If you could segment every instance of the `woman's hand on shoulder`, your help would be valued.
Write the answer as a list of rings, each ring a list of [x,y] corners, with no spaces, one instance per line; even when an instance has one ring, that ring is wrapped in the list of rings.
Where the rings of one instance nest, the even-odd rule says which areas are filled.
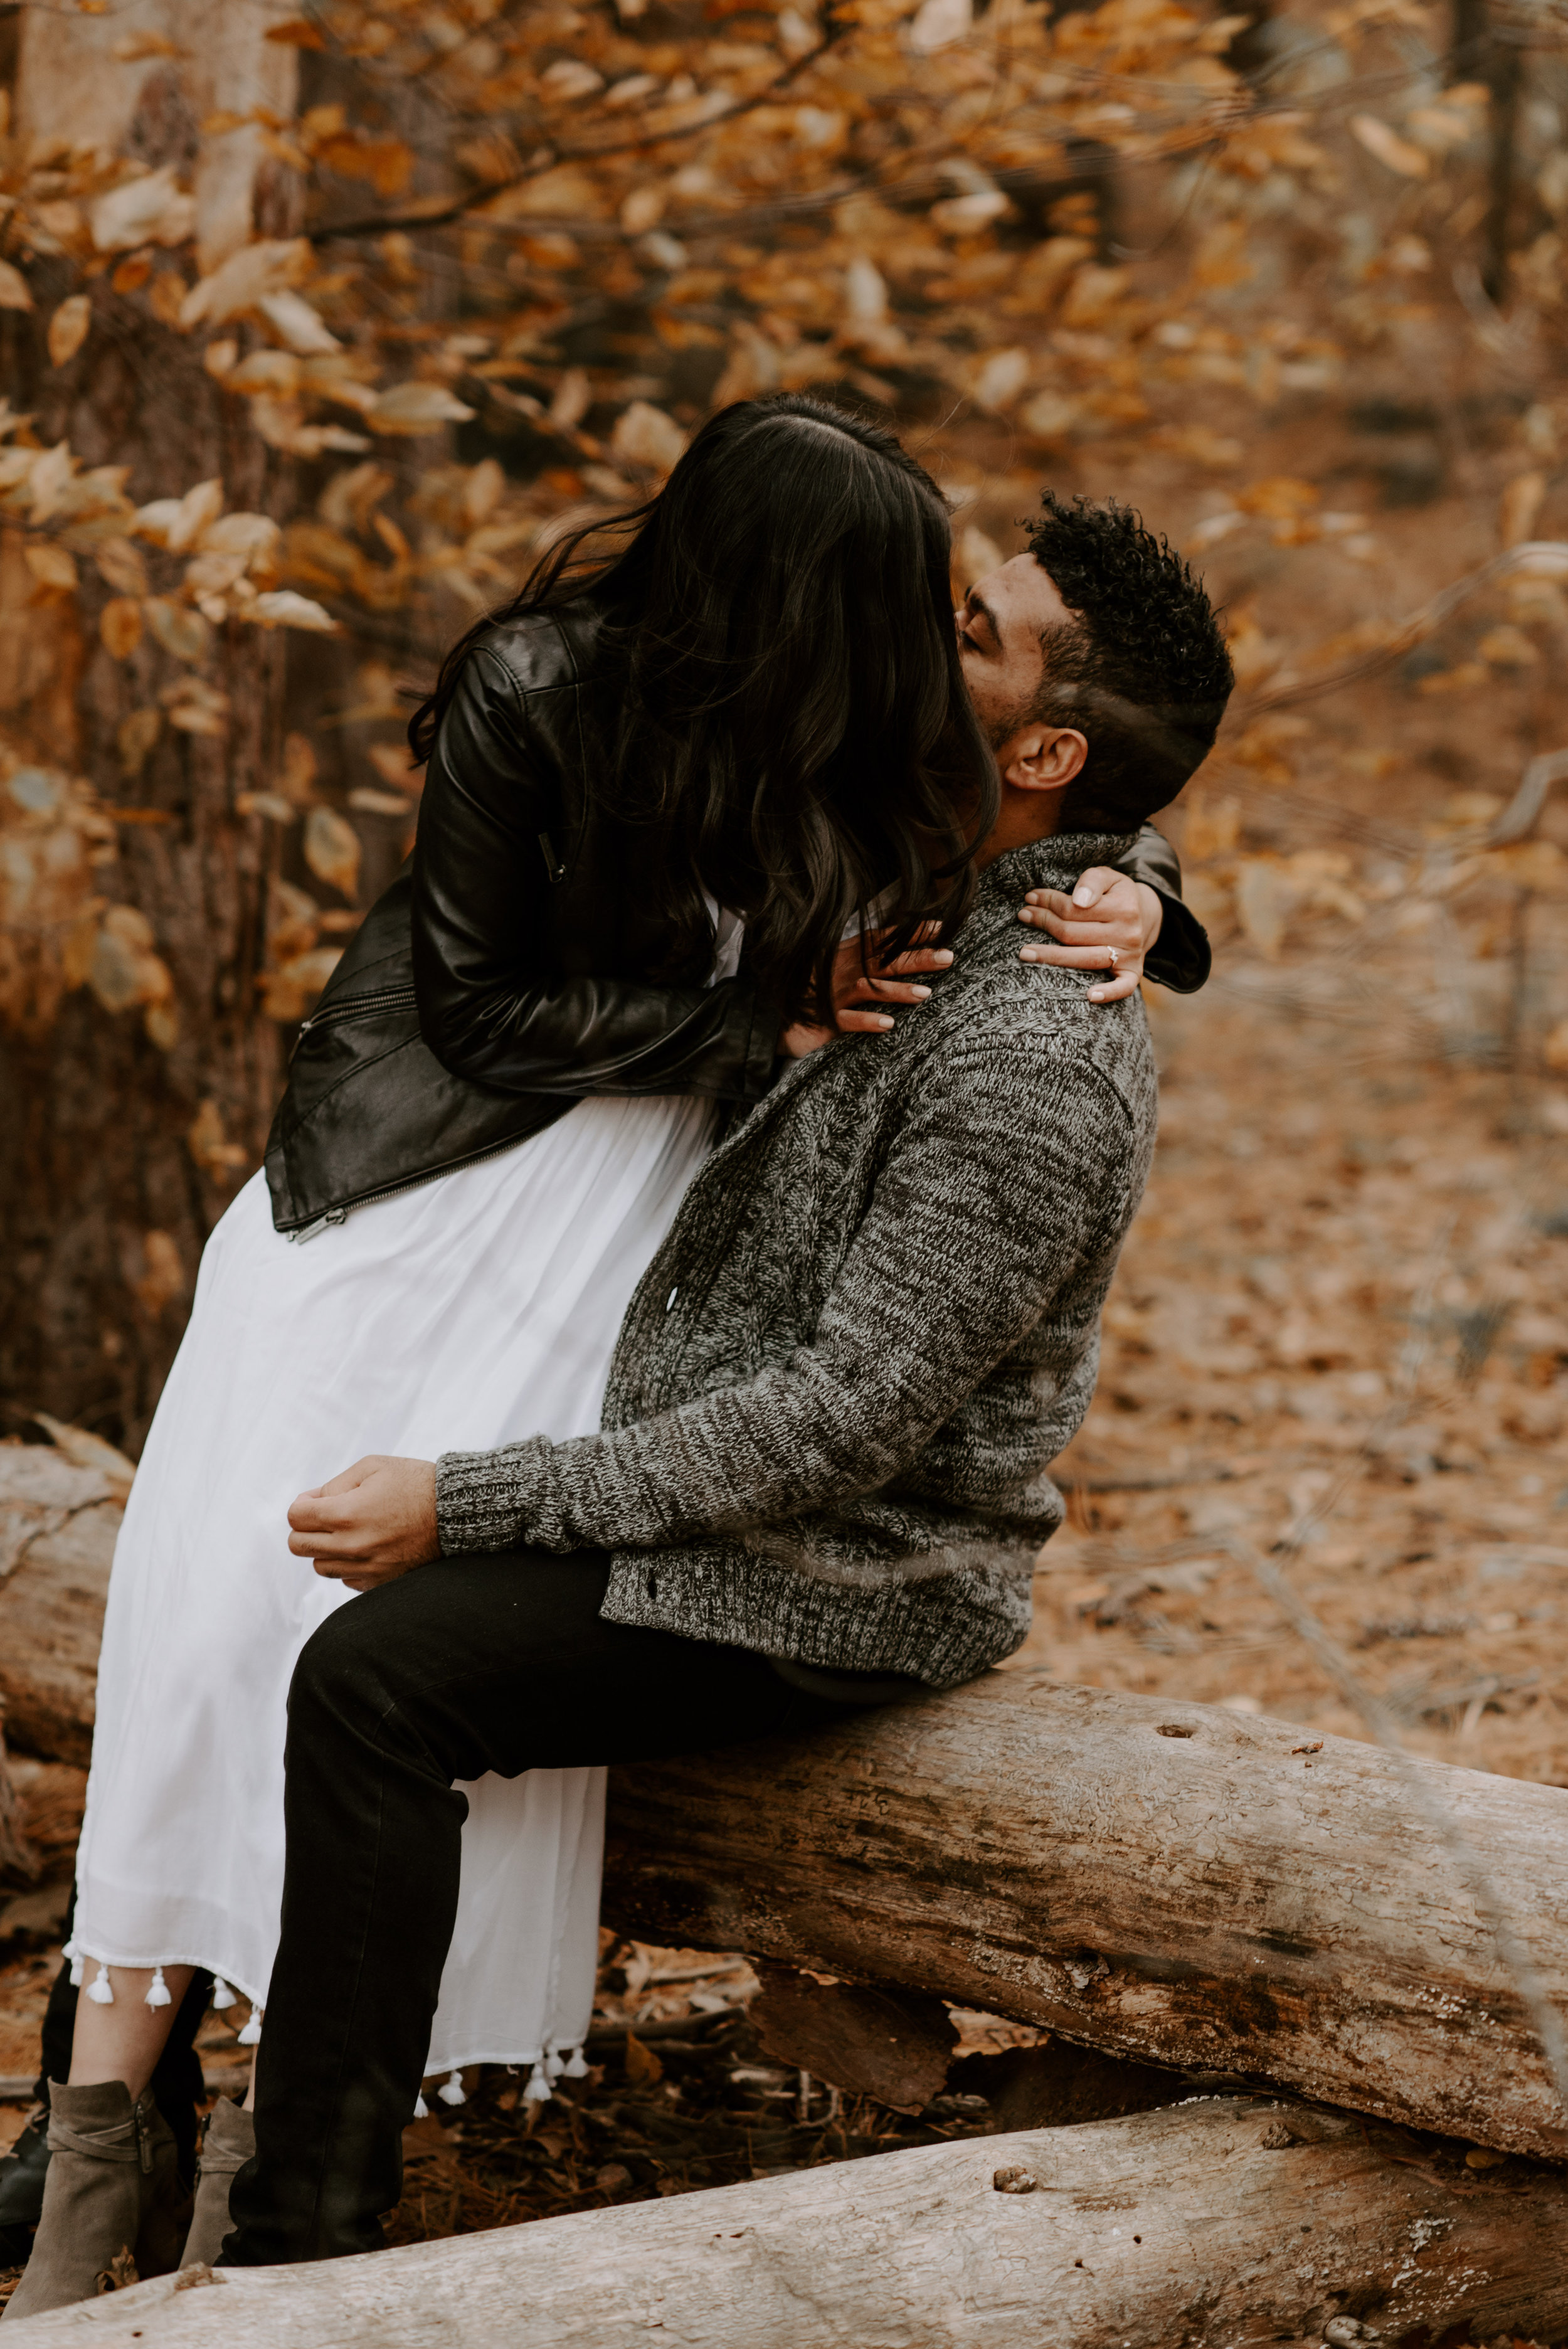
[[[438,1557],[435,1466],[431,1462],[370,1454],[323,1485],[299,1495],[288,1511],[291,1552],[314,1560],[317,1575],[340,1579],[357,1593],[367,1590]]]
[[[781,1031],[779,1051],[789,1058],[802,1058],[842,1034],[884,1033],[895,1025],[889,1004],[916,1004],[928,999],[931,989],[917,980],[916,973],[943,971],[953,964],[953,951],[921,943],[937,935],[934,924],[916,934],[916,943],[909,951],[884,962],[879,959],[878,947],[886,931],[873,935],[864,961],[858,938],[840,947],[834,968],[833,999],[837,1022],[832,1028],[798,1021]]]
[[[1019,921],[1048,935],[1021,948],[1021,960],[1103,974],[1086,992],[1088,1001],[1106,1005],[1132,994],[1142,976],[1144,961],[1159,937],[1164,910],[1156,891],[1109,867],[1091,867],[1081,875],[1070,897],[1061,891],[1039,890],[1029,893],[1018,916]]]

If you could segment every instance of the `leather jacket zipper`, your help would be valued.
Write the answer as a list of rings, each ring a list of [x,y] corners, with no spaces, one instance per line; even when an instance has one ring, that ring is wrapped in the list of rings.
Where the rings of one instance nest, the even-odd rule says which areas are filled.
[[[415,1008],[416,991],[411,984],[345,999],[318,1010],[301,1021],[298,1033],[301,1039],[315,1029],[335,1025],[344,1020],[385,1009]]]
[[[329,1210],[304,1226],[284,1235],[291,1241],[303,1245],[328,1227],[342,1225],[352,1209],[384,1201],[421,1186],[449,1173],[476,1165],[515,1148],[532,1136],[525,1133],[428,1170],[406,1181],[366,1193],[343,1206]]]

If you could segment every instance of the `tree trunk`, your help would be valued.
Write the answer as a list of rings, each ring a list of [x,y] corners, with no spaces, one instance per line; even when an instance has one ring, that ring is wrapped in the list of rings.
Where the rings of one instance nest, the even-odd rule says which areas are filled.
[[[1533,2028],[1461,1873],[1411,1792],[1413,1781],[1480,1854],[1557,2011],[1568,2004],[1568,1792],[1418,1760],[1402,1765],[1374,1747],[1207,1707],[1054,1684],[1043,1673],[999,1671],[949,1695],[872,1713],[805,1740],[671,1759],[612,1773],[604,1903],[607,1922],[665,1944],[738,1950],[841,1978],[923,1990],[1140,2061],[1270,2081],[1332,2102],[1491,2145],[1561,2156],[1568,2140]]]
[[[1465,2323],[1475,2334],[1555,2338],[1568,2321],[1568,2280],[1561,2257],[1568,2190],[1561,2175],[1511,2164],[1478,2175],[1441,2148],[1300,2107],[1225,2098],[1096,2125],[967,2141],[822,2167],[772,2179],[291,2269],[195,2271],[15,2326],[15,2349],[85,2338],[108,2349],[430,2349],[438,2341],[490,2349],[644,2349],[652,2335],[694,2349],[873,2349],[939,2342],[965,2349],[1212,2349],[1241,2341],[1293,2343],[1423,2337]]]
[[[168,1051],[150,1040],[134,1011],[110,1013],[84,988],[67,996],[53,1029],[0,1037],[0,1091],[8,1104],[0,1158],[0,1213],[9,1239],[0,1280],[0,1390],[23,1414],[38,1404],[138,1449],[181,1330],[202,1241],[229,1194],[186,1143],[198,1110],[213,1101],[229,1141],[256,1154],[279,1081],[275,1030],[253,1010],[253,978],[262,955],[266,878],[260,822],[235,814],[235,792],[263,787],[275,772],[281,740],[283,637],[228,623],[201,674],[229,698],[225,733],[181,732],[167,722],[139,771],[121,756],[119,728],[134,709],[155,711],[181,667],[149,636],[123,661],[98,642],[97,618],[110,592],[83,550],[79,596],[39,604],[15,547],[0,567],[0,732],[23,759],[86,775],[107,803],[142,812],[120,826],[121,854],[108,885],[145,915],[173,977],[181,1032]],[[213,105],[287,107],[295,51],[263,40],[271,12],[210,0],[139,0],[102,16],[26,11],[16,51],[15,105],[23,140],[99,142],[195,180],[200,265],[209,269],[258,226],[277,234],[285,202],[262,171],[253,129],[207,143],[211,160],[198,160],[200,120]],[[126,493],[139,504],[221,476],[230,507],[283,511],[282,465],[202,367],[199,347],[166,321],[173,257],[152,246],[153,276],[116,293],[114,266],[95,274],[63,258],[37,258],[30,272],[36,311],[0,313],[0,378],[44,446],[65,440],[84,466],[129,464]],[[93,308],[86,343],[62,367],[50,364],[44,334],[57,302],[85,286]],[[181,51],[126,63],[112,49],[150,34]]]
[[[1504,302],[1508,289],[1510,248],[1509,231],[1516,173],[1519,105],[1522,83],[1522,51],[1504,35],[1501,37],[1492,17],[1491,0],[1454,0],[1452,67],[1456,82],[1484,82],[1489,91],[1488,202],[1483,222],[1482,287],[1496,305]]]

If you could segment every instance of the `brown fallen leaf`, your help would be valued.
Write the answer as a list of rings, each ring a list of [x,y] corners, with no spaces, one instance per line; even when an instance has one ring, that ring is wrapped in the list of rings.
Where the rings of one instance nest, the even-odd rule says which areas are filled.
[[[628,2031],[626,2041],[624,2062],[627,2079],[634,2085],[653,2085],[664,2077],[664,2067],[656,2054]]]
[[[91,318],[91,304],[89,295],[82,294],[67,297],[53,313],[47,329],[46,341],[51,363],[57,367],[63,367],[80,349],[88,334]]]
[[[131,2249],[128,2244],[118,2251],[106,2268],[98,2274],[95,2290],[99,2296],[131,2286],[140,2281]]]

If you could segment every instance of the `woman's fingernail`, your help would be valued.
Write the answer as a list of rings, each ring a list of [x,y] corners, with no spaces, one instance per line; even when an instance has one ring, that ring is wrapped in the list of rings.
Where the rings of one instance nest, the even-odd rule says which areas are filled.
[[[877,1019],[877,1025],[883,1030],[892,1029],[895,1023],[893,1018],[890,1015],[878,1015]]]
[[[940,966],[944,967],[950,966],[954,962],[954,957],[951,950],[944,949],[935,950],[934,959]]]
[[[911,990],[913,997],[919,999],[925,999],[929,998],[932,992],[931,988],[922,985],[916,985]]]
[[[1028,963],[1034,963],[1044,959],[1039,948],[1026,947],[1020,950],[1019,959]]]
[[[1075,893],[1073,901],[1075,905],[1081,906],[1089,906],[1094,901],[1092,893],[1086,889],[1080,889]]]
[[[1099,988],[1092,988],[1088,990],[1088,1000],[1098,1002],[1104,999],[1104,990]]]

